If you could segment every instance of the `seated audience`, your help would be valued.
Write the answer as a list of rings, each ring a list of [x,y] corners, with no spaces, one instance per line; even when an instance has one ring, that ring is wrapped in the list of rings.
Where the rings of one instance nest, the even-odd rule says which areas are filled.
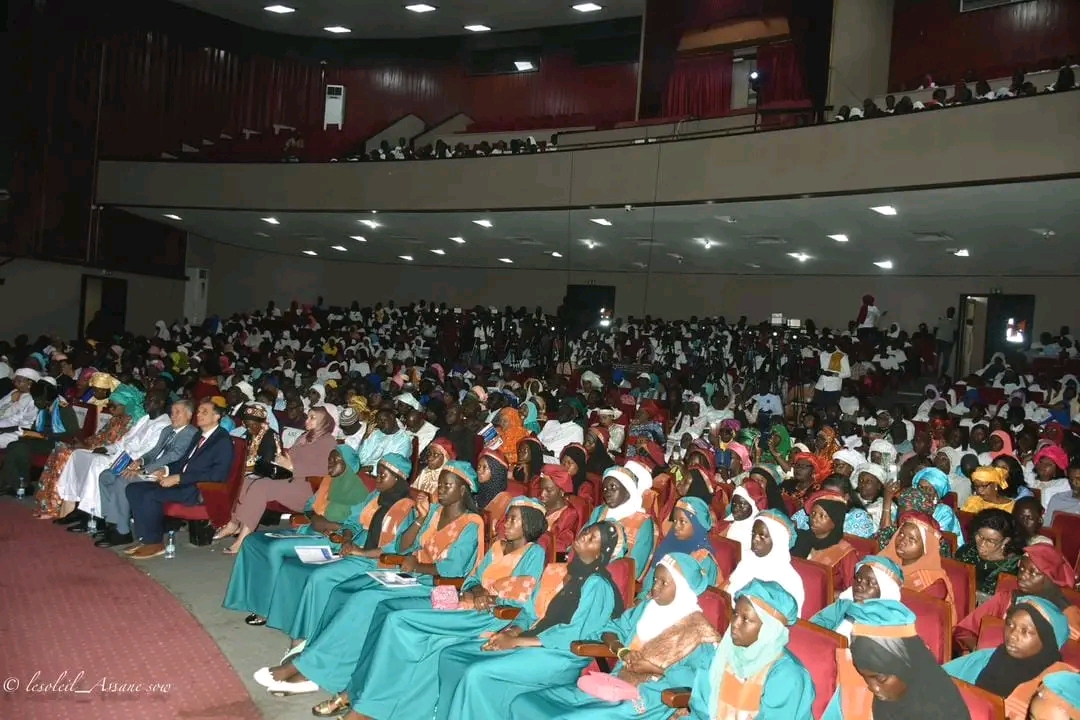
[[[1023,553],[1023,543],[1019,538],[1011,514],[999,509],[987,509],[978,513],[971,522],[969,541],[956,552],[956,560],[975,566],[977,597],[979,603],[984,602],[993,595],[1000,575],[1016,573]]]
[[[791,550],[796,540],[796,532],[789,518],[779,510],[766,510],[756,514],[751,539],[751,552],[743,555],[724,588],[731,597],[754,579],[777,582],[794,598],[800,614],[806,591],[801,577],[791,564]]]
[[[0,469],[0,493],[15,493],[20,487],[25,489],[30,473],[31,455],[49,455],[58,443],[70,443],[80,430],[79,423],[71,404],[59,395],[56,387],[44,381],[36,381],[32,386],[28,394],[32,401],[36,416],[16,438],[5,442],[0,438],[0,447],[6,447],[3,465]],[[19,375],[20,386],[24,385],[25,377]],[[0,423],[4,421],[0,415]]]
[[[840,594],[836,601],[814,615],[809,621],[841,635],[850,640],[852,625],[847,612],[851,605],[877,599],[900,601],[902,588],[906,575],[897,563],[885,556],[869,555],[858,562],[852,584]]]

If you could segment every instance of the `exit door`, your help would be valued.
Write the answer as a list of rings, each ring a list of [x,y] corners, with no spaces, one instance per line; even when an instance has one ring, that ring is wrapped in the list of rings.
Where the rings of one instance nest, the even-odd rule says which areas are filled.
[[[114,336],[123,334],[126,326],[127,280],[83,274],[79,329],[79,339],[87,338],[103,342],[112,340]]]
[[[1033,336],[1035,296],[1027,295],[962,295],[960,304],[961,318],[958,377],[964,377],[984,367],[994,353],[1001,352],[1007,356],[1029,349]]]

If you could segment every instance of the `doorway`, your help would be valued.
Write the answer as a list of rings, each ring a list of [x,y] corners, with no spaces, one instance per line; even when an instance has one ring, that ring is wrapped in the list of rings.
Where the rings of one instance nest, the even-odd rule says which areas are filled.
[[[959,365],[957,378],[962,378],[984,367],[992,355],[999,352],[1009,355],[1025,351],[1031,346],[1035,303],[1035,295],[1014,295],[992,294],[988,295],[965,295],[961,297],[961,333],[958,351]]]
[[[128,280],[90,275],[82,275],[82,281],[79,326],[79,339],[87,338],[102,341],[110,341],[114,335],[125,333]]]
[[[582,285],[568,285],[563,305],[560,309],[560,319],[570,337],[577,337],[586,330],[600,327],[603,321],[609,322],[614,315],[616,290],[615,286]]]

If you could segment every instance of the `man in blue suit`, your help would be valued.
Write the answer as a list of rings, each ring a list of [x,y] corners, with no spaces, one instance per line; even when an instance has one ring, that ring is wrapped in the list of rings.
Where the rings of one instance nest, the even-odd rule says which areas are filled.
[[[126,488],[129,483],[143,481],[161,469],[187,456],[199,431],[192,423],[194,408],[190,400],[183,399],[173,403],[170,409],[170,425],[162,429],[155,447],[132,461],[130,465],[119,474],[110,469],[103,471],[98,478],[101,500],[102,515],[105,521],[105,530],[95,538],[97,547],[106,548],[133,543],[133,538],[130,529],[131,509],[127,499]]]
[[[130,483],[125,489],[134,519],[134,533],[141,544],[124,551],[133,559],[147,559],[164,554],[163,535],[164,516],[163,505],[171,501],[194,506],[201,502],[197,482],[226,482],[233,459],[233,444],[229,433],[219,425],[225,410],[206,400],[199,404],[196,413],[196,425],[200,431],[183,457],[155,473],[156,482]]]

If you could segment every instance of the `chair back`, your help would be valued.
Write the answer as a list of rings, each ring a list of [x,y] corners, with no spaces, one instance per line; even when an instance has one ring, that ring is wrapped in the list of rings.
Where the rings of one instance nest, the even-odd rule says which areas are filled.
[[[831,604],[835,601],[835,596],[833,580],[833,568],[813,561],[792,557],[791,561],[793,567],[803,580],[805,596],[800,617],[807,620],[815,614]]]
[[[956,534],[943,531],[941,535],[950,550],[950,554],[954,556],[958,548],[958,539]]]
[[[996,592],[1007,591],[1012,591],[1018,588],[1018,579],[1016,575],[1003,573],[999,575],[997,579]],[[1080,591],[1073,588],[1062,588],[1062,592],[1065,598],[1074,606],[1080,607]]]
[[[964,538],[972,538],[971,527],[975,514],[973,513],[957,510],[956,515],[964,534]]]
[[[1054,547],[1060,551],[1062,550],[1062,544],[1063,540],[1062,536],[1062,532],[1060,528],[1052,527],[1043,527],[1038,531],[1038,535],[1048,538],[1052,541]]]
[[[953,682],[958,688],[970,715],[970,720],[1006,720],[1004,698],[953,677]]]
[[[80,428],[77,437],[81,440],[85,440],[98,431],[99,417],[99,411],[98,407],[94,405],[74,404],[73,409],[80,424]]]
[[[742,548],[740,543],[715,533],[711,533],[709,537],[713,550],[713,555],[722,577],[729,578],[741,559]]]
[[[846,534],[842,537],[846,541],[854,548],[856,555],[859,561],[868,556],[877,554],[879,550],[877,541],[871,538],[864,538],[854,535]]]
[[[837,650],[846,648],[848,644],[846,638],[836,633],[816,625],[804,619],[800,619],[790,629],[790,638],[786,649],[798,658],[810,673],[815,691],[815,697],[812,707],[813,718],[820,718],[836,691],[838,669]]]
[[[507,492],[510,493],[512,497],[524,496],[528,496],[528,489],[526,485],[510,478],[507,478]]]
[[[587,522],[593,511],[593,506],[587,498],[575,495],[567,495],[565,498],[569,506],[573,507],[577,514],[578,522],[575,531],[575,536],[579,533]]]
[[[659,528],[662,522],[659,494],[656,490],[649,488],[642,493],[642,505],[647,514],[651,517],[656,527]]]
[[[1051,528],[1059,531],[1061,540],[1060,548],[1067,561],[1080,564],[1080,515],[1066,512],[1055,512],[1052,522]]]
[[[699,596],[698,602],[706,618],[721,635],[726,631],[730,622],[732,606],[730,596],[725,592],[712,586]]]
[[[947,602],[924,593],[904,588],[901,592],[901,600],[916,616],[916,630],[939,664],[946,662],[951,658],[952,630],[952,608]]]
[[[941,503],[951,508],[955,511],[957,504],[957,494],[954,492],[949,492],[942,498]]]
[[[970,614],[975,608],[976,594],[975,567],[949,558],[942,558],[941,562],[942,568],[947,574],[953,587],[955,603],[958,617],[963,618]]]
[[[579,494],[583,494],[587,485],[592,495],[586,498],[595,506],[602,502],[602,495],[603,479],[601,475],[596,473],[586,473],[586,483],[579,490]]]
[[[985,649],[994,649],[1001,645],[1004,641],[1004,619],[996,616],[988,615],[983,617],[980,623],[979,631],[976,649],[980,650]]]
[[[609,563],[607,569],[622,597],[624,608],[629,608],[633,606],[636,575],[635,563],[633,559],[628,557],[623,557]]]
[[[1076,668],[1080,668],[1080,641],[1069,639],[1061,649],[1062,661]]]
[[[488,504],[483,510],[484,523],[488,533],[487,539],[489,546],[499,534],[500,525],[504,518],[507,509],[514,496],[508,492],[504,491],[497,494]]]

